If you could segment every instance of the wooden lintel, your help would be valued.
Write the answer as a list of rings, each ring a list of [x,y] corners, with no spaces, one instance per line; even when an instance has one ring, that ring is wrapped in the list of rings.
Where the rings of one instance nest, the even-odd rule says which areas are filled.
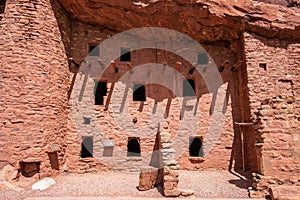
[[[254,124],[249,122],[248,123],[246,122],[242,122],[238,123],[240,122],[236,122],[234,123],[240,126],[251,126]]]

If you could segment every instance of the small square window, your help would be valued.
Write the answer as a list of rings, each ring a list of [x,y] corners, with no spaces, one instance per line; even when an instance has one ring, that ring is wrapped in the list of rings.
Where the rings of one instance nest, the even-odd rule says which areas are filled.
[[[208,60],[209,61],[207,53],[199,53],[198,56],[198,64],[203,65],[204,64],[208,64]]]
[[[84,121],[84,124],[90,124],[90,118],[86,117],[83,117]]]
[[[134,84],[133,91],[133,101],[146,101],[146,99],[145,86],[142,84]]]
[[[120,55],[121,53],[120,57],[120,61],[124,61],[129,62],[131,61],[131,50],[129,49],[121,49]]]
[[[99,50],[99,46],[94,45],[90,45],[89,48],[89,56],[99,56],[100,51]]]
[[[267,70],[267,66],[266,63],[261,63],[260,62],[259,67],[264,69],[266,71]]]

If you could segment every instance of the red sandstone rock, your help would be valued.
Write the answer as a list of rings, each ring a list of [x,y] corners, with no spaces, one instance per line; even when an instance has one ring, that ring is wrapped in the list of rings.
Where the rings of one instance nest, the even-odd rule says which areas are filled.
[[[73,87],[71,83],[76,71],[70,63],[68,57],[72,56],[75,62],[81,63],[87,55],[90,43],[98,43],[117,33],[131,28],[153,26],[169,28],[185,33],[200,43],[207,50],[218,67],[228,60],[228,67],[240,64],[239,68],[233,71],[226,67],[221,74],[229,97],[224,104],[225,123],[218,143],[203,162],[191,162],[188,150],[177,160],[171,159],[175,155],[165,156],[164,164],[175,170],[179,168],[177,162],[185,169],[227,169],[232,160],[235,164],[229,168],[249,170],[276,177],[278,183],[285,184],[285,180],[295,185],[299,169],[300,148],[299,143],[299,62],[300,58],[299,43],[300,35],[299,8],[286,8],[285,4],[275,5],[250,1],[234,1],[216,0],[191,2],[187,1],[144,1],[138,4],[131,1],[85,0],[79,1],[67,0],[54,1],[42,0],[19,4],[12,2],[7,3],[4,13],[0,13],[1,38],[0,59],[1,76],[0,123],[0,160],[17,166],[20,161],[33,162],[42,162],[40,167],[42,176],[55,174],[57,170],[51,169],[51,162],[46,153],[49,144],[57,144],[60,149],[54,147],[58,153],[58,165],[67,167],[70,172],[84,173],[110,169],[95,158],[80,158],[81,138],[77,132],[71,107],[73,103],[70,99]],[[177,61],[182,63],[179,70],[185,77],[194,78],[204,85],[197,88],[199,100],[195,112],[200,112],[198,133],[190,133],[194,135],[202,134],[205,140],[213,108],[212,98],[199,74],[188,75],[187,71],[192,65],[177,57],[169,56],[165,52],[157,50],[156,54],[148,50],[145,57],[136,55],[130,66],[135,67],[144,62],[166,62],[175,69]],[[171,108],[168,116],[170,136],[175,137],[183,106],[165,90],[155,86],[144,104],[144,112],[140,110],[138,105],[130,101],[130,114],[133,119],[138,116],[136,125],[146,125],[150,121],[146,113],[154,110],[153,100],[164,105],[168,103],[166,99],[171,96]],[[107,108],[98,107],[99,121],[108,137],[116,140],[116,145],[125,149],[128,137],[114,120],[109,104]],[[113,160],[120,170],[134,170],[131,166],[143,165],[140,158],[130,159],[125,156],[118,160]],[[117,83],[128,63],[114,62],[120,69],[118,74],[112,70],[107,72],[106,79]],[[154,138],[140,139],[142,152],[152,151],[155,144]],[[237,127],[232,121],[254,123],[252,127]],[[26,173],[38,172],[32,164],[23,168]],[[102,155],[101,142],[96,142],[95,155]],[[258,189],[266,189],[267,179],[259,184],[255,183]],[[169,190],[165,193],[169,195],[178,194],[178,190]],[[162,145],[165,149],[170,149],[172,145]],[[172,138],[162,139],[167,144]],[[113,90],[112,84],[108,84],[109,89]],[[60,167],[61,172],[66,167]]]
[[[270,194],[272,198],[272,200],[298,200],[300,197],[300,187],[298,186],[274,186],[269,189]]]
[[[158,182],[159,170],[157,168],[151,167],[144,167],[146,168],[141,168],[140,171],[139,180],[139,184],[138,189],[141,190],[148,190],[154,188],[155,184]]]

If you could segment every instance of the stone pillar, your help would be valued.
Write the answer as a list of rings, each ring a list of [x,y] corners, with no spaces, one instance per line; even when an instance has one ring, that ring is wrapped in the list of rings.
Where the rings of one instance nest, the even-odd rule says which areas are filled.
[[[179,189],[178,190],[179,174],[179,165],[178,165],[176,160],[175,159],[175,153],[176,153],[175,149],[171,148],[172,144],[171,136],[170,131],[168,128],[168,123],[165,122],[161,124],[160,137],[161,149],[163,166],[163,170],[162,174],[163,178],[163,187],[164,195],[168,197],[176,197],[180,195],[181,193]]]

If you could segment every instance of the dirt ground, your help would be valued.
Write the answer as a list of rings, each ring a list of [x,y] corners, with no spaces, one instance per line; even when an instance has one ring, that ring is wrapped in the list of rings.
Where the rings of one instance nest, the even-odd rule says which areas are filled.
[[[135,172],[100,172],[96,174],[62,174],[54,178],[57,183],[44,191],[33,191],[30,186],[26,187],[22,191],[18,192],[10,190],[4,190],[0,191],[0,200],[15,199],[23,199],[27,197],[59,197],[69,196],[79,197],[108,196],[139,197],[163,197],[156,188],[148,191],[140,191],[137,189],[139,176],[139,173]],[[194,194],[191,198],[199,197],[204,198],[248,198],[248,194],[247,189],[251,183],[249,180],[243,180],[243,178],[228,172],[228,171],[215,171],[207,171],[203,172],[199,171],[180,171],[179,180],[180,178],[179,185],[180,189],[186,189],[193,190]]]

